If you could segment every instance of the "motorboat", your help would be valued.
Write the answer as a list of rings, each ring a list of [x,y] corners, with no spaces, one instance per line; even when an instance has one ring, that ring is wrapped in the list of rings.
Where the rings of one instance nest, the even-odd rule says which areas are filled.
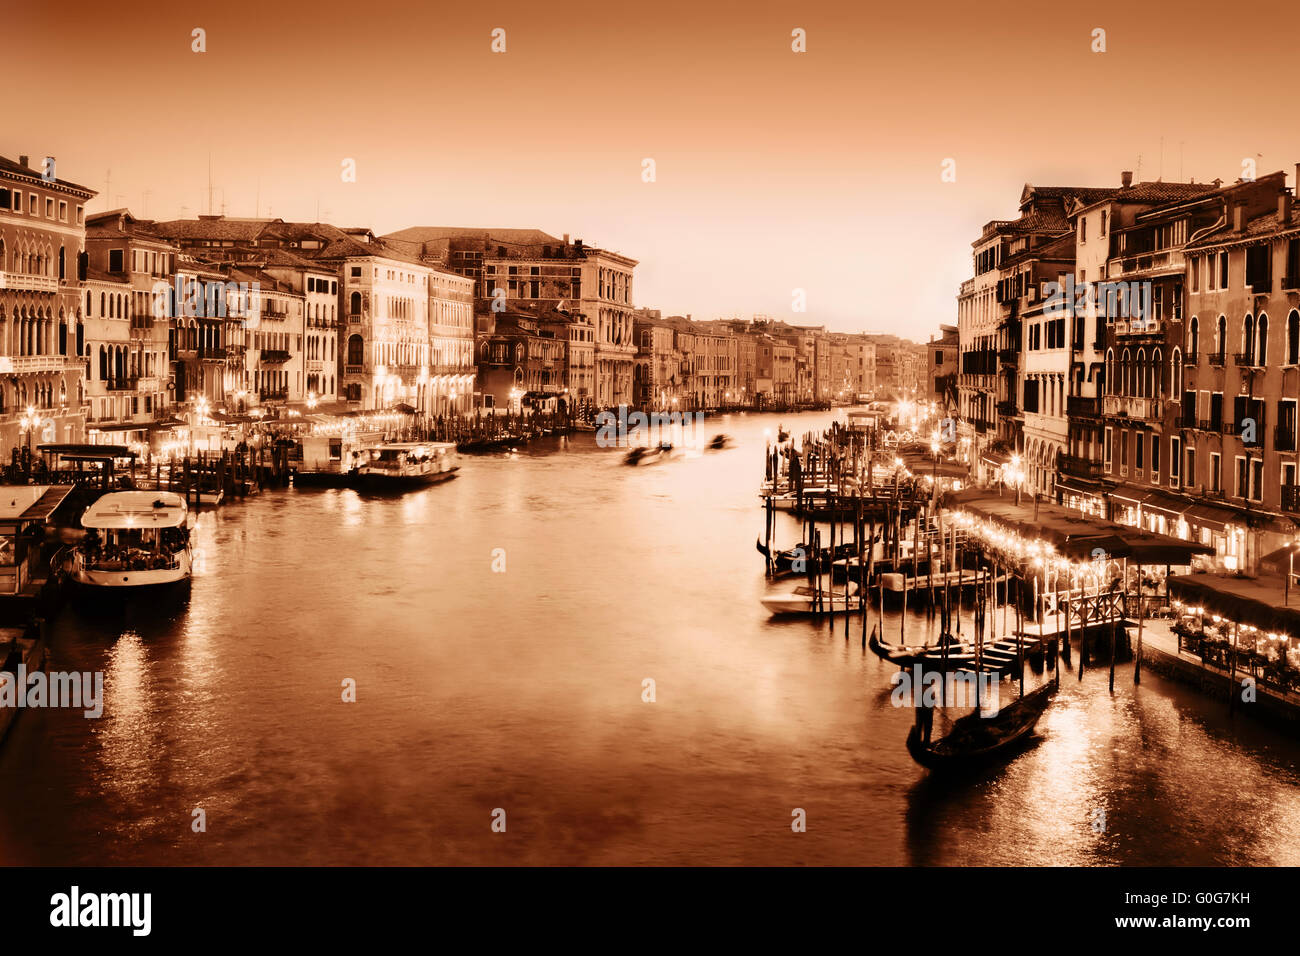
[[[810,586],[799,586],[791,592],[767,596],[761,599],[762,605],[774,615],[810,615],[851,613],[860,610],[860,600],[857,585],[850,585],[847,598],[843,589],[826,588],[819,590]]]

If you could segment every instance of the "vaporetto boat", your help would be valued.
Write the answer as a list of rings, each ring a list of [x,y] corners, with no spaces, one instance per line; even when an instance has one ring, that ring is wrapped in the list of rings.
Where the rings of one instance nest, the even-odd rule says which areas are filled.
[[[456,445],[448,443],[389,442],[363,450],[360,463],[356,471],[357,483],[364,489],[382,491],[387,490],[400,491],[445,481],[455,477],[459,469]]]
[[[192,554],[190,542],[189,512],[185,499],[178,494],[158,491],[128,491],[105,494],[93,503],[82,516],[81,523],[87,534],[72,553],[71,578],[79,584],[97,588],[121,589],[178,583],[189,579],[192,572]]]

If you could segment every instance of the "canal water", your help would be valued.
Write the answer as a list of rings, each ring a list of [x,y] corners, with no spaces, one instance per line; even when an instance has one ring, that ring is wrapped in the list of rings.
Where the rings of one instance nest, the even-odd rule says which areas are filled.
[[[1136,689],[1126,665],[1111,696],[1103,668],[1067,680],[1040,725],[1041,741],[1009,764],[957,785],[930,780],[903,749],[911,712],[890,706],[890,667],[843,634],[843,623],[772,620],[758,602],[768,588],[753,543],[763,524],[757,496],[765,433],[782,423],[799,433],[826,425],[832,415],[730,416],[706,427],[735,435],[739,447],[632,470],[587,434],[494,456],[466,458],[458,480],[396,499],[336,490],[274,492],[201,515],[202,564],[187,599],[68,610],[53,627],[50,669],[105,672],[105,712],[97,721],[68,710],[25,711],[0,749],[0,862],[8,864],[1300,864],[1300,745],[1148,670]],[[925,616],[912,616],[908,639],[922,640]],[[342,702],[343,681],[356,681],[356,703]],[[791,831],[794,810],[806,813],[806,832]],[[505,833],[491,829],[496,809],[505,810]],[[643,701],[644,680],[654,680],[655,702]]]

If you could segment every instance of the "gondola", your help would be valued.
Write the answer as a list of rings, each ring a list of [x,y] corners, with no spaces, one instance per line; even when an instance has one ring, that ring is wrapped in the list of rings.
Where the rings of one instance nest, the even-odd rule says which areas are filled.
[[[812,565],[815,560],[819,560],[821,569],[829,568],[834,560],[840,560],[857,553],[857,544],[836,545],[832,558],[832,549],[825,547],[820,550],[820,556],[816,555],[814,549],[802,544],[790,549],[782,550],[770,555],[769,549],[763,545],[761,539],[756,539],[756,550],[766,558],[770,557],[773,577],[781,577],[792,574],[805,574]],[[795,563],[804,561],[799,570],[795,570]]]
[[[923,738],[923,722],[933,719],[933,708],[917,707],[917,721],[909,731],[905,746],[915,761],[930,770],[950,772],[974,769],[1011,754],[1031,737],[1035,726],[1057,689],[1057,681],[1053,681],[1000,709],[997,715],[985,718],[977,712],[958,718],[944,737],[926,742]]]
[[[921,662],[942,663],[944,642],[934,645],[911,645],[891,644],[880,639],[874,627],[868,645],[877,656],[886,661],[904,667]],[[958,660],[957,655],[969,654],[972,649],[971,644],[951,639],[947,643],[948,653]]]

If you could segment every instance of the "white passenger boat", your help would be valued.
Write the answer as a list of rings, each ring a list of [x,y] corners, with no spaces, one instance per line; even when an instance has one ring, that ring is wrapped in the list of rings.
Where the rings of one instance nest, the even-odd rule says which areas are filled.
[[[190,579],[192,564],[188,507],[183,497],[172,492],[128,491],[105,494],[93,503],[82,516],[81,523],[86,532],[85,539],[73,550],[71,576],[76,583],[98,588],[129,588],[176,583]]]
[[[425,486],[454,478],[459,468],[459,461],[455,444],[449,443],[390,442],[362,449],[356,473],[357,482],[363,489],[380,491],[389,490],[398,491]]]
[[[791,592],[763,597],[760,603],[774,615],[827,613],[836,614],[858,611],[860,607],[857,584],[850,584],[847,600],[842,586],[832,589],[823,589],[821,605],[824,610],[818,611],[817,591],[814,587],[800,586]]]

